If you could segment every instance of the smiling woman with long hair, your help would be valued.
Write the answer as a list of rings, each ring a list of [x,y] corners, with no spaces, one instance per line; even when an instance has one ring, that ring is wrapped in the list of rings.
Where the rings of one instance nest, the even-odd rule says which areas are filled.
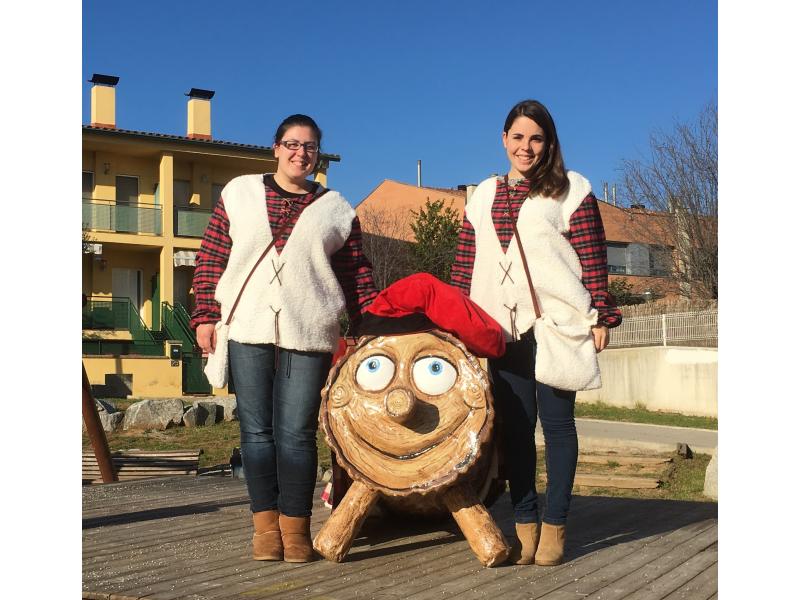
[[[565,530],[577,460],[578,444],[574,418],[575,394],[583,382],[564,390],[540,381],[544,377],[542,355],[538,357],[534,326],[544,315],[557,327],[568,329],[584,340],[579,348],[587,349],[600,384],[595,353],[602,351],[609,342],[609,329],[620,324],[621,315],[608,291],[605,236],[598,206],[588,181],[576,172],[565,169],[555,125],[549,111],[539,102],[527,99],[514,106],[506,117],[501,138],[509,164],[508,175],[486,179],[476,188],[467,204],[450,281],[499,322],[506,336],[506,355],[488,361],[500,425],[500,442],[513,505],[517,538],[512,543],[511,561],[517,564],[557,565],[563,561]],[[542,424],[546,450],[547,478],[546,506],[540,526],[536,486],[536,452],[534,433],[537,415]],[[569,366],[587,359],[576,344],[560,362]]]
[[[362,249],[360,224],[352,207],[340,194],[308,179],[318,165],[322,133],[312,118],[298,114],[286,118],[275,132],[273,148],[278,167],[274,174],[243,175],[230,181],[222,191],[202,241],[193,282],[197,302],[191,318],[201,350],[212,354],[226,349],[217,348],[217,323],[229,321],[228,337],[229,377],[235,390],[241,433],[241,452],[254,525],[253,559],[307,562],[314,557],[310,536],[310,518],[317,468],[316,430],[322,390],[339,337],[339,313],[346,309],[354,324],[376,295],[371,266]]]

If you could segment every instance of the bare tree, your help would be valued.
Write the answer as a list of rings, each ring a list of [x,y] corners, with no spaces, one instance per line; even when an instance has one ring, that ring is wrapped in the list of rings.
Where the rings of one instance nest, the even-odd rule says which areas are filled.
[[[364,252],[373,265],[373,276],[375,284],[379,289],[383,289],[395,281],[411,273],[410,256],[411,242],[403,240],[409,228],[410,215],[408,210],[369,208],[359,212],[359,218],[363,233],[363,244]]]
[[[632,207],[640,206],[663,214],[663,218],[657,220],[660,231],[649,231],[653,239],[663,239],[672,249],[672,275],[679,285],[681,295],[692,298],[717,298],[718,224],[718,181],[717,104],[709,103],[693,122],[678,123],[671,132],[658,131],[650,135],[650,156],[643,160],[623,160],[623,187]],[[647,220],[652,228],[653,220]]]

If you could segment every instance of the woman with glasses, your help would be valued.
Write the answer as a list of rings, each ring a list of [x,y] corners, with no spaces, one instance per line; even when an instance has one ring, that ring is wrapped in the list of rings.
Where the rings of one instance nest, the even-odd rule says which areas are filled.
[[[318,165],[322,132],[312,118],[298,114],[286,118],[275,132],[273,149],[277,165],[275,174],[239,176],[225,185],[202,240],[193,282],[197,302],[191,318],[200,348],[208,354],[216,351],[215,323],[228,320],[235,303],[235,312],[228,327],[229,377],[235,392],[241,431],[241,454],[254,524],[253,559],[307,562],[314,558],[310,535],[310,518],[317,471],[316,430],[322,390],[339,337],[339,315],[345,308],[354,324],[376,295],[371,265],[363,252],[360,224],[352,207],[340,194],[308,179]],[[273,240],[273,244],[253,271],[253,267]]]
[[[501,426],[501,444],[513,507],[517,539],[513,540],[511,561],[517,564],[557,565],[563,561],[565,528],[577,463],[578,445],[574,416],[575,391],[580,385],[565,391],[537,380],[536,361],[537,344],[532,328],[539,315],[546,315],[558,325],[579,332],[588,353],[580,354],[577,343],[560,362],[573,367],[585,360],[597,376],[592,388],[600,384],[595,355],[609,343],[609,329],[621,324],[621,315],[608,291],[605,236],[598,206],[588,181],[579,174],[565,169],[554,122],[548,110],[536,100],[525,100],[514,106],[507,116],[501,137],[509,164],[508,175],[489,178],[477,186],[467,205],[450,279],[501,324],[506,334],[506,354],[501,358],[488,360],[494,397]],[[546,507],[539,525],[536,484],[536,452],[534,433],[537,415],[543,427],[547,473]]]

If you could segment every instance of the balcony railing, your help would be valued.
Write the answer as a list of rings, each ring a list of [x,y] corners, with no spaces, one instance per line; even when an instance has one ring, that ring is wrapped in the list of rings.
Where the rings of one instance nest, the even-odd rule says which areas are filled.
[[[193,209],[177,208],[175,218],[175,235],[186,237],[202,237],[210,219],[211,214],[210,210]]]
[[[144,204],[118,204],[112,201],[94,200],[84,199],[82,219],[84,228],[94,230],[102,230],[126,233],[141,233],[157,235],[162,235],[162,213],[161,206]]]
[[[83,354],[122,354],[163,355],[164,349],[163,342],[156,340],[151,332],[142,321],[140,314],[129,298],[90,298],[82,308],[82,321],[83,329],[96,330],[126,330],[130,332],[132,340],[108,340],[87,338],[83,338]]]

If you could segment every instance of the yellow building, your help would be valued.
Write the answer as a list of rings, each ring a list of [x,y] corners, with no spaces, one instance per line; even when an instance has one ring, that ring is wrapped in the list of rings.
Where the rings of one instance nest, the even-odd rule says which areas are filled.
[[[241,174],[274,172],[276,164],[271,146],[257,146],[213,139],[211,124],[211,103],[214,91],[192,88],[188,94],[186,136],[117,128],[115,91],[119,77],[95,74],[91,80],[91,123],[82,127],[83,204],[82,208],[83,240],[82,289],[84,297],[83,316],[83,361],[92,386],[108,386],[99,393],[157,397],[212,391],[202,373],[202,358],[192,350],[195,341],[186,317],[194,307],[191,286],[196,254],[213,207],[225,183]],[[328,164],[341,160],[338,155],[322,154],[316,180],[326,185]]]

